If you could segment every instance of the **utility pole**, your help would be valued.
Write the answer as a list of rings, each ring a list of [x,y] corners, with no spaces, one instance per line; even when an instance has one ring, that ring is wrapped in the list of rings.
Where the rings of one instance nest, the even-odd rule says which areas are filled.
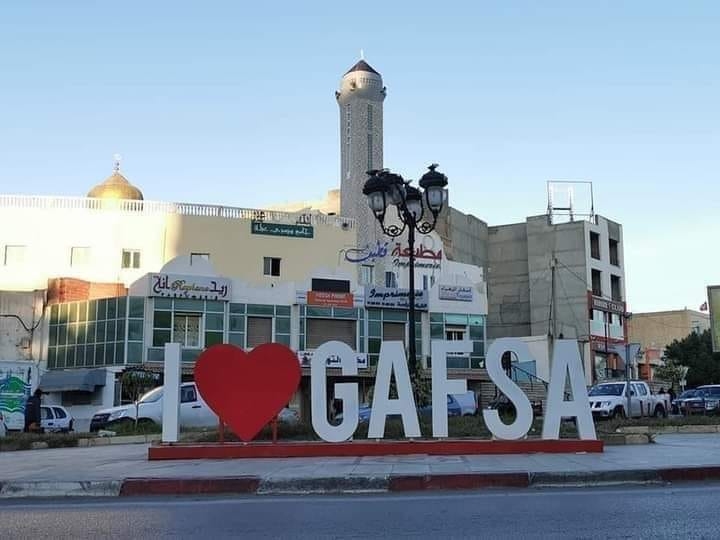
[[[551,287],[550,308],[549,312],[550,318],[548,331],[554,341],[557,335],[557,316],[556,293],[556,263],[555,252],[553,251],[550,265],[551,267]]]
[[[625,376],[626,382],[627,404],[627,414],[628,418],[631,418],[631,401],[630,378],[630,345],[627,332],[624,337],[625,337]],[[632,313],[624,313],[625,322],[632,317]],[[627,326],[625,323],[625,329]],[[642,409],[641,411],[641,417],[642,415]]]
[[[630,371],[629,364],[630,366],[629,353],[629,343],[626,337],[625,352],[625,373],[626,385],[627,407],[627,417],[630,418],[632,417],[631,412],[631,400],[630,377]]]

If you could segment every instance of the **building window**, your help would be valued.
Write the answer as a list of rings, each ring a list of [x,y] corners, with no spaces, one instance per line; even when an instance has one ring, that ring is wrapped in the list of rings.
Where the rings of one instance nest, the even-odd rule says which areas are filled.
[[[602,290],[601,271],[599,270],[593,269],[591,270],[592,288],[592,294],[595,296],[602,297]]]
[[[4,266],[18,266],[22,265],[25,261],[26,250],[26,246],[22,245],[5,245],[4,262]]]
[[[357,343],[356,334],[356,320],[310,318],[306,320],[307,335],[306,340],[306,347],[311,350],[316,349],[325,342],[333,340],[341,341],[351,347],[352,350],[356,350]]]
[[[611,292],[612,300],[617,301],[621,301],[623,300],[622,296],[621,277],[611,274]]]
[[[122,258],[121,267],[124,269],[136,269],[140,268],[141,260],[141,255],[140,250],[132,250],[124,249],[122,252]]]
[[[370,265],[361,265],[361,284],[366,285],[371,285],[374,281],[374,267]]]
[[[189,348],[201,348],[200,337],[200,329],[201,315],[197,314],[191,314],[175,313],[173,324],[173,342],[180,343],[182,347]]]
[[[281,259],[273,257],[263,257],[263,274],[266,276],[280,276],[280,263]]]
[[[367,107],[368,127],[368,131],[372,131],[373,129],[373,106],[370,104],[368,104]]]
[[[618,240],[609,239],[609,252],[610,264],[615,266],[619,266],[619,261]]]
[[[390,271],[386,271],[385,274],[385,286],[389,288],[397,288],[397,282],[396,275],[394,272]]]
[[[465,339],[466,328],[462,327],[446,326],[445,331],[446,337],[445,335],[447,341],[456,341],[456,340],[460,341]]]
[[[597,260],[601,260],[600,251],[600,235],[594,232],[590,232],[590,245],[591,257]]]
[[[75,267],[86,266],[89,264],[90,252],[90,247],[72,247],[71,252],[70,261],[71,267]]]
[[[209,261],[210,259],[210,254],[208,253],[191,253],[190,262],[191,266],[192,265],[196,264],[199,260]]]
[[[247,348],[253,348],[263,344],[272,342],[272,327],[273,319],[268,317],[247,317]]]
[[[431,275],[424,275],[422,276],[423,280],[423,290],[427,290],[434,285],[435,281],[435,277]]]

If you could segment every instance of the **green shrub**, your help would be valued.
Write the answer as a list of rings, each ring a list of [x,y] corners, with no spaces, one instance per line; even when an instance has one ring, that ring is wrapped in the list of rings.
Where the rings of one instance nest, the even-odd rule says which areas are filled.
[[[87,436],[74,433],[48,433],[44,434],[26,433],[19,433],[11,432],[5,437],[0,439],[0,451],[30,450],[33,443],[39,442],[43,442],[47,444],[49,448],[56,448],[77,447],[79,438],[84,438]]]

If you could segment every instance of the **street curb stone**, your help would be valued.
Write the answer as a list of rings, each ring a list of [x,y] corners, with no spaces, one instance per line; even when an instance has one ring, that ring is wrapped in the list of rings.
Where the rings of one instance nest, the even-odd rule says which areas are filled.
[[[289,494],[308,493],[320,494],[343,493],[363,493],[384,492],[388,491],[388,476],[372,476],[368,477],[358,476],[347,476],[345,477],[311,478],[301,479],[265,479],[260,481],[258,494]]]
[[[389,491],[449,490],[454,489],[506,488],[521,488],[529,486],[529,474],[525,472],[489,473],[455,474],[391,476],[389,483]]]
[[[316,478],[261,478],[256,476],[161,478],[129,478],[119,481],[57,482],[0,482],[0,498],[75,497],[81,496],[92,497],[178,495],[252,494],[263,495],[296,494],[321,494],[407,492],[434,490],[470,490],[500,488],[546,488],[591,487],[615,485],[643,485],[711,481],[720,481],[720,466],[701,466],[658,469],[558,472],[503,472],[491,473],[354,476]]]
[[[250,476],[241,477],[217,477],[195,478],[129,478],[123,481],[118,494],[125,497],[130,496],[165,495],[227,494],[257,493],[260,481],[258,477]]]
[[[0,487],[0,498],[56,497],[114,497],[119,495],[122,481],[102,481],[32,482],[1,482]]]

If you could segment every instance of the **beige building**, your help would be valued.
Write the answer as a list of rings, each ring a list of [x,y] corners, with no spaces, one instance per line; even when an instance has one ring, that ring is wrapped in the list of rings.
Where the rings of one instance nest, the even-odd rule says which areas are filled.
[[[652,380],[656,366],[662,365],[665,347],[675,340],[681,340],[693,332],[701,333],[710,328],[710,316],[706,313],[687,309],[679,310],[642,313],[634,313],[632,318],[628,319],[628,326],[629,342],[640,343],[643,351],[643,358],[640,362],[640,374],[644,379]]]
[[[210,205],[143,201],[141,191],[129,183],[116,169],[108,180],[91,190],[88,197],[17,196],[0,195],[0,290],[27,291],[46,289],[49,278],[66,277],[101,283],[119,283],[126,287],[146,273],[156,271],[169,261],[180,255],[190,255],[192,260],[209,259],[220,274],[258,285],[305,279],[318,267],[355,269],[341,258],[342,249],[356,245],[354,220],[316,213],[269,211]]]

